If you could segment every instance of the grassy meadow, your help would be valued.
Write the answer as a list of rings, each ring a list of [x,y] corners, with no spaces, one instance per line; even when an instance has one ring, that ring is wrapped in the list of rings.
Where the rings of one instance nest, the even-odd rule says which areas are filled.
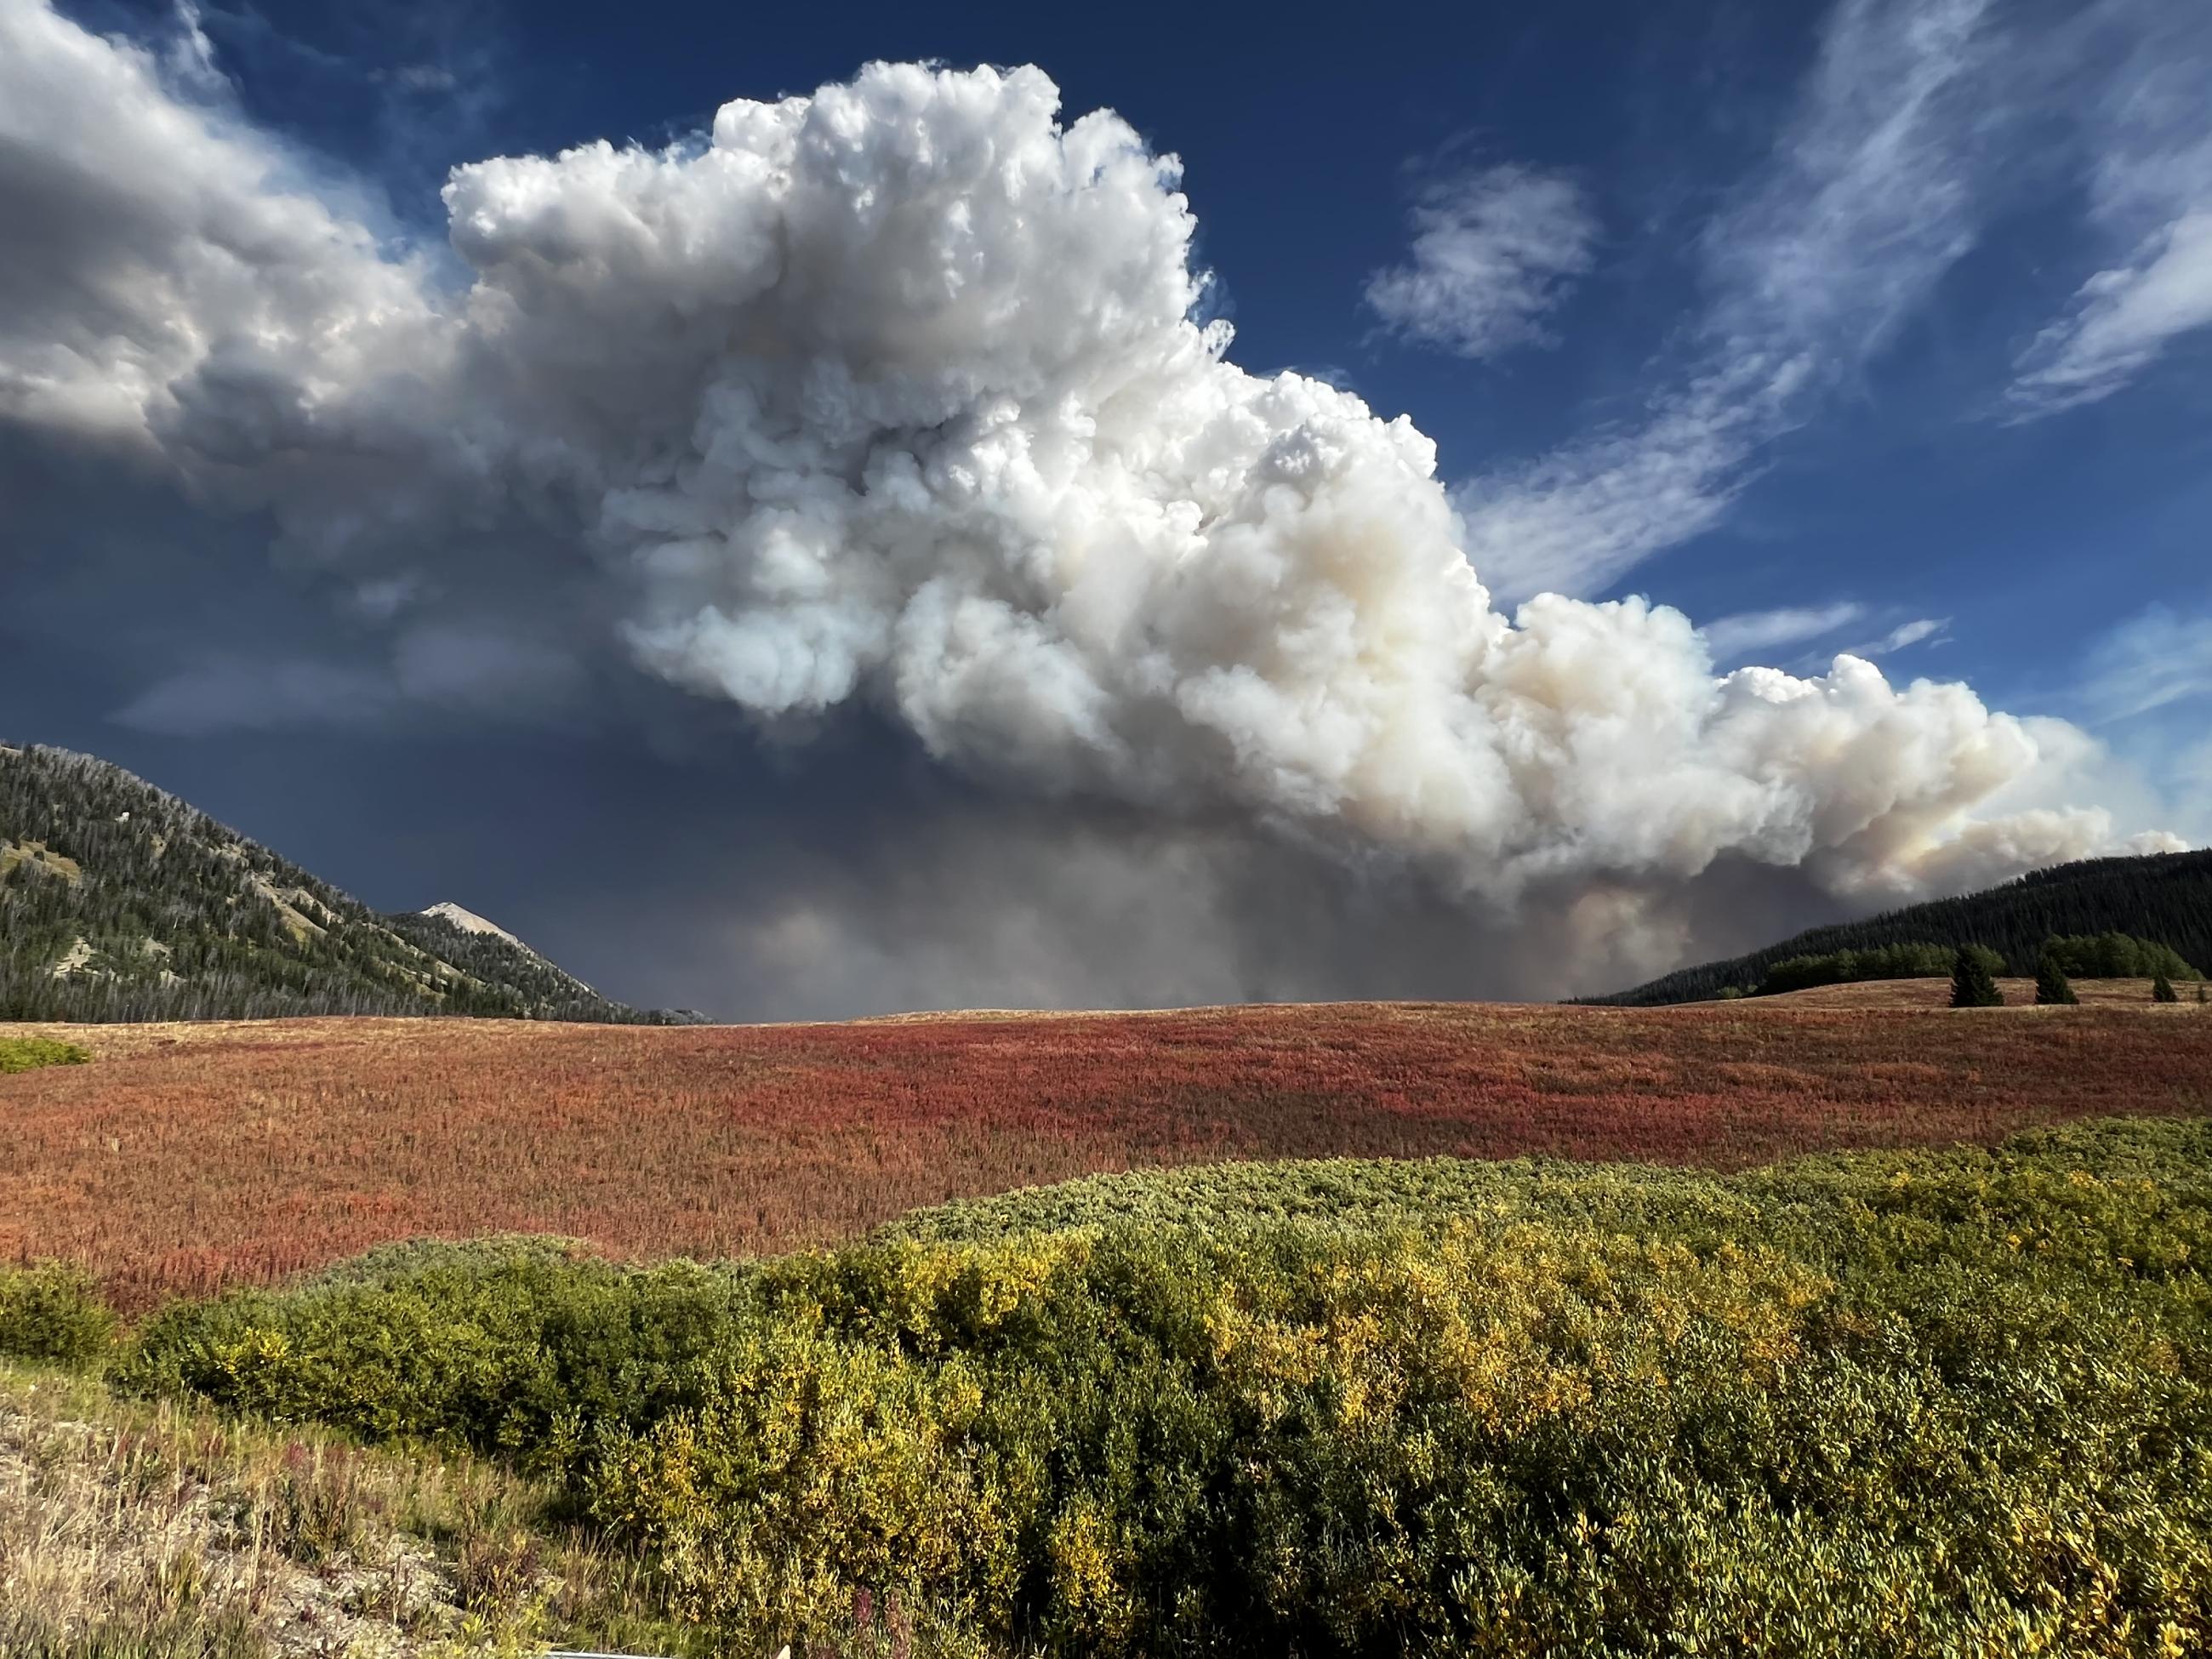
[[[738,1257],[845,1242],[916,1207],[1115,1170],[1288,1158],[1558,1157],[1737,1169],[1812,1150],[1994,1141],[2021,1129],[2091,1115],[2212,1110],[2212,1008],[2100,1001],[2081,1008],[1958,1011],[1898,1002],[1942,989],[1902,981],[1737,1002],[1656,1009],[1388,1005],[1223,1009],[1158,1014],[972,1016],[787,1027],[646,1028],[452,1020],[310,1019],[228,1024],[31,1028],[24,1035],[82,1046],[96,1061],[0,1077],[10,1155],[0,1162],[0,1260],[60,1257],[88,1267],[127,1312],[239,1284],[273,1283],[397,1239],[507,1231],[575,1236],[627,1259]]]

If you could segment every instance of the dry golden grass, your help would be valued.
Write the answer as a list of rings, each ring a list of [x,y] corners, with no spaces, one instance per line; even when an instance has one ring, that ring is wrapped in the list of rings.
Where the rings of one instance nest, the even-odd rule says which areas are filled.
[[[574,1632],[647,1637],[666,1652],[672,1632],[652,1614],[641,1568],[546,1522],[546,1496],[513,1475],[471,1461],[361,1450],[331,1435],[224,1421],[203,1410],[115,1401],[91,1380],[0,1363],[0,1653],[19,1659],[67,1655],[191,1654],[210,1659],[528,1653]]]
[[[323,1439],[276,1441],[167,1407],[122,1408],[76,1379],[9,1371],[0,1377],[0,1651],[200,1650],[216,1655],[343,1652],[368,1655],[419,1650],[410,1632],[428,1632],[454,1613],[426,1547],[383,1524],[398,1466],[369,1467],[361,1456]]]
[[[189,1025],[17,1028],[84,1044],[96,1062],[0,1078],[0,1107],[13,1137],[0,1166],[0,1259],[57,1256],[90,1266],[125,1308],[306,1269],[397,1238],[519,1231],[560,1232],[629,1256],[747,1255],[850,1237],[913,1206],[1108,1170],[1237,1158],[1543,1154],[1740,1167],[1804,1150],[1995,1139],[2024,1127],[2092,1115],[2212,1111],[2212,1011],[2189,1003],[1951,1012],[1939,981],[1832,988],[1786,997],[1650,1010],[1498,1005],[1326,1005],[1127,1014],[955,1016],[841,1025],[657,1028],[447,1020],[325,1019]]]

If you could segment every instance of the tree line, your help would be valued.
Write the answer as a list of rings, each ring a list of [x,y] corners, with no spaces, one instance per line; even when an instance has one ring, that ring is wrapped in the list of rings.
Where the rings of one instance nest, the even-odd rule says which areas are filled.
[[[1782,966],[1850,955],[1858,957],[1936,949],[1943,960],[1919,977],[1948,974],[1950,952],[1969,943],[1994,952],[2002,964],[1997,973],[2024,977],[2036,973],[2046,941],[2124,937],[2142,945],[2160,947],[2173,958],[2164,968],[2172,979],[2193,979],[2212,963],[2212,850],[2082,861],[2053,867],[1981,892],[1919,904],[1858,921],[1817,927],[1746,955],[1686,968],[1623,992],[1580,1000],[1615,1005],[1649,1006],[1756,994]]]
[[[1992,978],[2011,971],[2003,953],[1974,944],[1954,947],[1925,940],[1863,951],[1791,957],[1771,966],[1752,994],[1768,995],[1834,984],[1885,980],[1941,977],[1953,973],[1958,951],[1968,952]],[[2203,979],[2197,970],[2166,945],[2113,932],[2097,935],[2057,936],[2045,941],[2037,957],[2037,972],[2050,969],[2071,979],[2163,978],[2186,982]]]

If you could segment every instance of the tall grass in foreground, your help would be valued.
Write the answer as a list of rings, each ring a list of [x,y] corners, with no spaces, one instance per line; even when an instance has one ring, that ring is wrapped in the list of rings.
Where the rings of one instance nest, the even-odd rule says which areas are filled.
[[[471,1458],[366,1451],[336,1435],[224,1419],[191,1403],[118,1401],[93,1378],[0,1362],[0,1652],[11,1659],[269,1659],[270,1656],[530,1654],[552,1636],[665,1653],[696,1650],[699,1644],[660,1615],[643,1565],[577,1531],[548,1492]]]
[[[899,1646],[1080,1654],[2195,1654],[2212,1648],[2212,1126],[2194,1121],[2081,1126],[1982,1151],[1838,1155],[1730,1176],[1547,1164],[1297,1165],[1113,1178],[923,1217],[862,1246],[739,1267],[623,1268],[526,1242],[386,1251],[307,1286],[174,1307],[149,1323],[120,1378],[145,1394],[193,1394],[238,1411],[489,1451],[553,1481],[617,1544],[650,1558],[670,1605],[739,1651],[849,1644],[857,1624]]]

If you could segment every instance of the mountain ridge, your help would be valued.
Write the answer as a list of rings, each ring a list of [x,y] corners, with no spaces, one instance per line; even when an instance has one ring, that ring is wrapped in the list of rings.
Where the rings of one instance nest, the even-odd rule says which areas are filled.
[[[447,1014],[611,1023],[691,1023],[690,1012],[635,1009],[604,996],[498,925],[448,900],[417,911],[383,914],[128,770],[97,757],[42,745],[0,744],[0,1018],[84,1021],[254,1018],[306,1014]]]

